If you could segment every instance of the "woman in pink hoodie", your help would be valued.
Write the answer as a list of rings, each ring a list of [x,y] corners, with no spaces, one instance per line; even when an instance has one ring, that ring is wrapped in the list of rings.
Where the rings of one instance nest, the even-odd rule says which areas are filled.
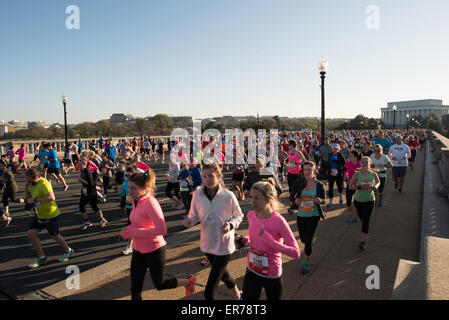
[[[253,211],[250,211],[247,215],[249,222],[248,234],[245,238],[236,240],[238,247],[243,247],[246,243],[250,242],[250,249],[247,258],[247,267],[243,285],[243,300],[259,300],[262,288],[265,289],[267,300],[280,300],[283,288],[282,267],[282,253],[295,259],[299,259],[300,255],[300,251],[295,238],[287,222],[278,212],[278,206],[277,193],[271,178],[267,181],[262,181],[255,183],[252,187],[251,191]]]
[[[15,152],[19,157],[19,165],[17,169],[17,171],[18,173],[23,166],[27,172],[28,170],[28,168],[26,162],[25,163],[26,153],[25,144],[21,144],[20,148]]]
[[[145,275],[149,268],[151,277],[157,290],[173,289],[179,286],[185,286],[186,290],[186,296],[193,295],[195,284],[195,278],[192,274],[188,279],[166,278],[164,276],[166,251],[166,243],[163,236],[167,233],[167,230],[162,210],[158,202],[154,196],[155,184],[155,175],[151,169],[143,173],[138,172],[131,175],[128,181],[128,190],[133,202],[133,208],[130,215],[131,225],[127,226],[121,234],[122,239],[133,238],[133,251],[131,265],[131,292],[132,300],[142,300],[141,296]]]

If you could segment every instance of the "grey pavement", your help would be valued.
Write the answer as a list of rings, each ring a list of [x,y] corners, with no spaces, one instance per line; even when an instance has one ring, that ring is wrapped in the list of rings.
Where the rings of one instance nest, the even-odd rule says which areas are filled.
[[[357,247],[360,240],[361,223],[345,223],[346,213],[344,205],[336,205],[333,210],[326,209],[328,218],[320,223],[316,236],[312,261],[313,271],[308,275],[301,274],[301,267],[304,257],[297,261],[284,256],[283,274],[285,285],[283,299],[345,299],[349,300],[372,299],[391,299],[398,267],[400,260],[419,261],[424,159],[424,152],[419,152],[414,172],[408,170],[405,186],[401,194],[394,189],[391,177],[387,181],[383,208],[376,208],[372,218],[370,235],[366,252],[360,252]],[[152,284],[149,274],[145,281],[143,299],[160,300],[172,299],[204,300],[204,290],[210,267],[202,267],[199,263],[203,256],[199,248],[199,231],[197,225],[196,230],[188,230],[177,233],[167,240],[169,247],[167,253],[166,276],[185,277],[192,273],[196,274],[197,280],[196,292],[192,297],[185,298],[184,288],[162,291],[157,291]],[[68,290],[62,282],[51,287],[43,288],[44,292],[57,298],[70,299],[112,299],[125,300],[130,299],[129,257],[123,257],[112,266],[107,264],[104,268],[100,266],[94,271],[81,274],[81,290]],[[237,284],[241,288],[245,271],[247,248],[235,253],[228,266],[229,273],[236,279]],[[370,289],[366,288],[366,280],[370,274],[366,273],[367,266],[378,266],[380,273],[380,289]],[[295,216],[287,213],[285,208],[281,211],[289,223],[299,242]],[[217,299],[233,299],[222,283],[217,292]],[[247,224],[245,219],[238,231],[244,236],[247,232]],[[104,280],[93,283],[88,279],[97,278],[99,274],[103,275]],[[246,213],[250,209],[247,203],[243,208]],[[299,243],[302,251],[304,245]]]

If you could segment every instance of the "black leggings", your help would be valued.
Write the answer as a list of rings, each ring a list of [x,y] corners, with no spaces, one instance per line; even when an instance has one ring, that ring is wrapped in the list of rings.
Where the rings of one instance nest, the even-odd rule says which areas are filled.
[[[306,256],[311,256],[312,252],[312,246],[314,235],[318,226],[319,221],[320,217],[315,216],[313,217],[297,217],[297,225],[300,238],[301,242],[305,244],[305,252]]]
[[[373,212],[374,206],[374,201],[362,202],[354,201],[355,209],[356,207],[359,216],[362,222],[362,233],[364,233],[368,234],[369,232],[369,224],[372,212]]]
[[[154,285],[157,290],[163,290],[177,288],[177,279],[175,278],[164,279],[165,262],[166,252],[166,247],[164,246],[150,253],[143,254],[134,250],[132,255],[131,266],[131,296],[132,300],[143,300],[141,295],[145,276],[148,268],[150,269],[150,275]]]
[[[334,184],[336,182],[339,193],[342,194],[343,192],[343,179],[341,175],[339,174],[336,175],[338,176],[333,176],[329,175],[328,177],[329,185],[329,192],[328,190],[329,198],[331,199],[333,198],[333,194]]]
[[[242,300],[259,300],[262,288],[264,288],[268,300],[272,301],[275,300],[280,300],[282,294],[283,288],[283,280],[282,275],[278,278],[274,279],[262,277],[257,275],[253,272],[247,269],[246,272],[243,285],[243,291]]]
[[[206,300],[214,300],[214,294],[217,288],[220,281],[223,281],[228,289],[232,289],[236,286],[234,279],[230,275],[226,269],[228,263],[230,259],[230,255],[218,256],[212,254],[206,253],[206,255],[211,265],[211,269],[204,293]]]
[[[353,197],[355,193],[355,190],[351,190],[348,185],[348,187],[346,189],[346,203],[349,208],[352,204]]]
[[[108,186],[109,188],[111,178],[108,176],[103,176],[103,186],[105,195],[108,195]]]
[[[10,201],[13,202],[20,203],[20,199],[17,199],[16,196],[16,192],[15,192],[10,189],[5,188],[2,198],[2,202],[4,207],[9,206],[9,202],[8,199],[12,200]]]
[[[179,182],[174,183],[168,182],[166,186],[166,188],[165,193],[168,198],[172,198],[173,197],[173,193],[171,192],[174,192],[174,195],[178,200],[181,199],[180,194],[180,186]]]
[[[287,176],[287,181],[289,189],[289,192],[292,192],[292,189],[295,182],[299,177],[299,175],[297,174],[288,173]]]

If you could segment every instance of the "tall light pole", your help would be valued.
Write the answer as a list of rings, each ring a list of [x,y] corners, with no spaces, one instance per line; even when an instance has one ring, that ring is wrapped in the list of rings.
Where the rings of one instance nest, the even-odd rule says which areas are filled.
[[[409,117],[410,117],[408,113],[406,114],[407,122],[407,128],[406,128],[408,131],[409,127]]]
[[[321,81],[321,145],[324,145],[325,133],[325,77],[326,73],[328,70],[328,61],[323,57],[321,57],[321,58],[318,65],[318,69],[321,76],[320,75]]]
[[[394,131],[396,129],[395,124],[396,126],[396,112],[397,108],[395,104],[392,109],[393,109],[393,116],[394,114],[393,121],[393,127]]]
[[[67,96],[66,98],[64,94],[61,98],[62,103],[63,101],[64,111],[64,119],[65,137],[65,147],[69,146],[68,145],[68,138],[67,121],[67,112],[66,108],[67,100]]]

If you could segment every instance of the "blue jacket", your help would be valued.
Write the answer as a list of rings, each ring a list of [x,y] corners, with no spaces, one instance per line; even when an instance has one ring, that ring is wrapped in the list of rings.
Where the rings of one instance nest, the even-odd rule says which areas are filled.
[[[200,169],[196,167],[194,168],[189,168],[189,173],[192,177],[193,182],[194,184],[194,188],[195,188],[202,185],[202,174]]]

